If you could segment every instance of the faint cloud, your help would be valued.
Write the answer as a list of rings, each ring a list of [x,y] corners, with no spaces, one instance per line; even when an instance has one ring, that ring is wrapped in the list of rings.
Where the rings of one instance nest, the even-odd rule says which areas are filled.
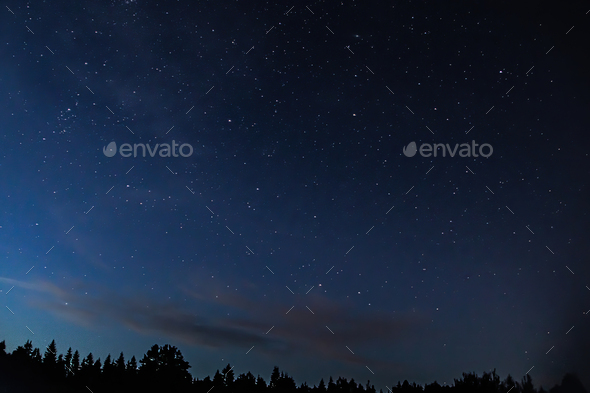
[[[108,290],[92,290],[100,297],[93,297],[66,292],[47,282],[39,282],[32,284],[1,278],[0,281],[52,295],[34,299],[33,305],[84,326],[96,328],[117,325],[124,326],[144,335],[165,336],[182,341],[187,344],[212,348],[250,348],[254,346],[265,356],[275,356],[280,353],[292,356],[314,356],[355,365],[379,364],[384,367],[400,370],[407,366],[394,360],[372,358],[375,349],[400,345],[418,341],[429,321],[423,316],[408,315],[394,318],[386,313],[361,311],[354,307],[346,307],[320,295],[305,297],[306,303],[283,304],[278,301],[255,301],[243,295],[229,294],[218,296],[205,296],[201,293],[187,290],[182,291],[198,301],[192,303],[196,309],[217,309],[220,316],[203,315],[174,303],[157,301],[149,298],[134,298],[126,297]],[[295,306],[287,315],[286,312],[291,306]]]

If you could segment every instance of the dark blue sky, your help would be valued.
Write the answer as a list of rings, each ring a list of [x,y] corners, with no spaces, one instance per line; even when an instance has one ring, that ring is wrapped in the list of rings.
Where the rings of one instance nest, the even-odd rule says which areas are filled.
[[[4,307],[0,328],[10,350],[30,339],[42,349],[54,338],[62,354],[70,346],[103,359],[109,353],[141,357],[153,343],[177,345],[191,364],[193,376],[202,378],[231,363],[236,373],[251,371],[268,379],[274,364],[310,386],[331,375],[372,381],[379,389],[403,381],[452,383],[463,372],[496,369],[503,378],[509,373],[519,380],[529,370],[534,382],[548,388],[567,372],[588,370],[590,287],[588,232],[589,182],[588,6],[579,1],[564,5],[533,3],[512,9],[507,3],[442,3],[317,2],[306,5],[239,2],[57,2],[8,4],[1,12],[0,114],[2,119],[0,159],[0,288]],[[494,147],[490,157],[406,157],[401,150],[413,141],[417,144],[488,144]],[[192,146],[191,157],[141,157],[105,156],[102,149],[110,143],[159,145],[174,143]]]

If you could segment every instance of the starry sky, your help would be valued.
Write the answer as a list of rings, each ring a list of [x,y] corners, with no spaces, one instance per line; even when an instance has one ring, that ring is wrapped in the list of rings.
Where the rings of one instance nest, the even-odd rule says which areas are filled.
[[[452,383],[463,372],[492,370],[521,379],[528,371],[537,386],[551,387],[567,372],[588,370],[590,291],[589,200],[590,28],[588,3],[508,2],[436,2],[316,1],[308,4],[237,1],[131,1],[89,2],[51,0],[43,2],[5,2],[1,10],[0,73],[0,259],[1,335],[10,350],[30,339],[41,350],[54,338],[61,354],[71,347],[104,359],[108,353],[140,357],[155,343],[176,345],[190,363],[193,376],[201,379],[230,363],[237,374],[250,371],[267,379],[276,364],[299,383],[317,384],[320,378],[344,376],[384,389],[401,381]],[[403,149],[412,144],[487,144],[494,148],[489,156],[405,156]],[[122,155],[124,144],[159,145],[157,154]],[[165,154],[164,144],[190,144],[191,155]]]

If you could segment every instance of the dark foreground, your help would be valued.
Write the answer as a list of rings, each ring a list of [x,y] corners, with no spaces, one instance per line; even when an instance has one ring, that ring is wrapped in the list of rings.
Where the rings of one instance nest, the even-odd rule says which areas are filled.
[[[49,345],[42,356],[40,350],[33,347],[30,341],[10,353],[6,353],[6,345],[3,340],[0,344],[0,393],[9,392],[27,393],[32,392],[56,393],[83,392],[101,393],[136,392],[147,393],[151,392],[238,393],[377,393],[375,387],[368,381],[364,386],[351,379],[339,378],[334,382],[331,376],[326,384],[322,378],[317,385],[309,386],[305,382],[297,386],[293,378],[275,367],[268,383],[260,376],[255,377],[250,372],[236,376],[229,364],[221,371],[217,371],[212,378],[194,379],[188,371],[190,366],[176,347],[167,345],[162,346],[154,345],[138,363],[134,356],[126,362],[122,352],[116,360],[109,355],[103,361],[94,359],[91,353],[81,360],[79,352],[69,348],[66,354],[57,354],[55,341]],[[442,386],[436,382],[422,386],[406,381],[378,392],[387,393],[423,392],[428,393],[444,392],[449,393],[547,393],[543,388],[535,388],[529,375],[524,376],[521,381],[515,381],[510,375],[502,381],[495,371],[478,376],[474,373],[463,373],[462,377],[454,380],[454,384]],[[577,377],[567,373],[560,384],[550,389],[549,393],[588,393]]]

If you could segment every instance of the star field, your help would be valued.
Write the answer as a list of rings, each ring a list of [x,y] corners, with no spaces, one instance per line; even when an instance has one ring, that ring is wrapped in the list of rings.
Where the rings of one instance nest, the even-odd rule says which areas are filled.
[[[0,280],[4,309],[0,327],[9,349],[30,340],[42,349],[54,338],[61,353],[71,346],[104,359],[108,354],[140,357],[153,343],[174,345],[182,350],[195,378],[210,375],[230,362],[236,371],[268,376],[276,364],[301,383],[316,384],[322,378],[345,376],[383,388],[402,380],[451,384],[463,371],[497,371],[520,378],[528,373],[547,389],[569,371],[577,371],[586,385],[590,286],[588,234],[589,180],[588,9],[582,4],[437,3],[322,2],[282,5],[265,2],[114,1],[97,3],[53,2],[10,4],[2,12],[1,116],[0,193]],[[441,144],[448,151],[475,144],[491,146],[490,154],[423,155],[420,146]],[[412,158],[403,152],[415,141]]]

